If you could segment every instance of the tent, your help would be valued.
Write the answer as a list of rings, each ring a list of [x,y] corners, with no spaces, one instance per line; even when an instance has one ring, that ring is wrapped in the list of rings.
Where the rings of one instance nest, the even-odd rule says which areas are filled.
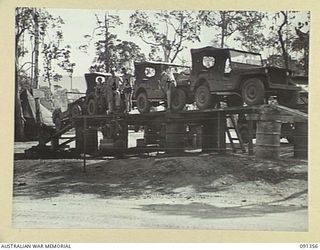
[[[25,121],[25,133],[26,137],[31,138],[38,136],[39,132],[39,128],[37,118],[36,102],[35,99],[28,89],[24,89],[20,95],[23,117]],[[40,126],[43,127],[53,127],[54,125],[53,121],[52,120],[52,112],[50,111],[46,108],[40,103],[39,104],[39,118]]]

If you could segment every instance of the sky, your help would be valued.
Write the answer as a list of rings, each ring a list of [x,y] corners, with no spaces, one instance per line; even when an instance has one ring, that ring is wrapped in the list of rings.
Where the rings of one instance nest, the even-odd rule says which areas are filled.
[[[64,38],[64,42],[72,46],[71,60],[75,61],[76,65],[74,69],[74,75],[80,76],[87,72],[92,63],[94,56],[94,47],[90,46],[87,54],[77,49],[81,45],[86,44],[86,40],[83,36],[87,34],[91,35],[94,27],[96,26],[96,21],[95,14],[99,14],[102,19],[105,11],[97,10],[84,10],[76,9],[78,10],[58,9],[46,9],[55,16],[61,16],[66,24],[63,26]],[[108,10],[109,14],[115,14],[120,16],[121,21],[123,24],[118,28],[113,29],[111,32],[117,34],[118,38],[125,41],[132,41],[139,45],[142,51],[147,55],[151,49],[138,37],[131,37],[127,32],[129,25],[129,16],[135,11],[128,11],[124,10],[116,11]],[[196,47],[207,46],[213,38],[210,32],[206,32],[207,36],[202,36],[201,42],[196,44],[189,43],[189,46]],[[188,61],[190,61],[190,52],[187,48],[178,56],[182,57]]]
[[[92,64],[92,61],[95,55],[94,51],[93,42],[88,50],[88,54],[83,52],[78,49],[80,45],[85,45],[87,40],[84,37],[84,35],[91,35],[96,24],[96,19],[95,14],[98,14],[102,19],[105,11],[108,11],[109,14],[115,14],[119,16],[123,24],[120,26],[112,30],[113,33],[117,34],[118,38],[122,40],[132,41],[139,45],[144,53],[147,55],[149,51],[149,47],[138,37],[131,37],[127,32],[129,25],[129,16],[135,11],[133,10],[101,10],[79,9],[45,9],[48,11],[54,16],[59,16],[63,19],[65,23],[62,27],[62,29],[64,36],[64,45],[71,45],[71,61],[76,63],[73,76],[83,76]],[[189,48],[182,51],[178,56],[189,62],[190,62],[190,48],[197,48],[212,45],[212,40],[214,39],[215,33],[214,28],[209,28],[203,27],[200,37],[202,42],[192,43],[188,43],[184,44]],[[295,22],[306,20],[306,12],[301,12]],[[230,38],[228,42],[229,47],[238,48],[239,50],[239,45],[232,42]],[[271,51],[262,53],[262,57],[266,57],[268,53],[273,53]]]

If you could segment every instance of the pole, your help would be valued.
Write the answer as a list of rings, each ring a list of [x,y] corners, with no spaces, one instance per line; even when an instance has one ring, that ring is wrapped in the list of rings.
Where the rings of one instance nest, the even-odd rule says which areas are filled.
[[[251,157],[253,154],[253,122],[251,116],[252,115],[249,115],[248,124],[249,141],[248,146],[248,153]]]
[[[34,25],[35,23],[34,30],[34,83],[33,88],[37,89],[38,87],[39,82],[38,78],[39,74],[39,21],[38,16],[39,18],[39,13],[37,9],[35,7],[34,10]]]
[[[83,134],[82,132],[83,136],[83,171],[85,174],[86,170],[86,148],[87,140],[86,142],[87,138],[87,118],[84,118],[83,129]]]
[[[73,81],[72,77],[72,73],[70,76],[71,82],[71,86],[70,90],[71,92],[73,88],[72,84],[73,82],[71,81]]]

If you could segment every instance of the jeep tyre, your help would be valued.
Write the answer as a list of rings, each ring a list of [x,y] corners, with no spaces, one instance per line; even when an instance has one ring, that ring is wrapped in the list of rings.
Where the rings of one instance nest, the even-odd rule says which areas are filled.
[[[299,93],[296,91],[279,91],[277,96],[277,100],[278,104],[285,106],[292,107],[298,104]]]
[[[262,81],[260,79],[256,78],[250,78],[252,79],[247,79],[242,85],[241,89],[243,101],[248,105],[259,105],[264,103],[265,91],[264,85]]]
[[[186,94],[184,90],[180,88],[176,88],[172,95],[172,99],[171,106],[174,111],[179,111],[183,109],[185,107],[186,103]]]
[[[71,107],[70,114],[71,112],[71,117],[76,117],[81,115],[82,114],[82,110],[80,105],[78,104],[73,104]]]
[[[212,96],[209,89],[207,85],[200,85],[196,90],[195,94],[195,98],[196,106],[201,110],[206,109],[212,107]]]
[[[150,110],[150,102],[148,100],[146,92],[140,92],[137,97],[137,99],[136,104],[139,112],[142,113],[148,113]]]
[[[93,115],[97,114],[97,104],[94,98],[93,98],[89,99],[89,100],[87,104],[87,111],[88,115]]]

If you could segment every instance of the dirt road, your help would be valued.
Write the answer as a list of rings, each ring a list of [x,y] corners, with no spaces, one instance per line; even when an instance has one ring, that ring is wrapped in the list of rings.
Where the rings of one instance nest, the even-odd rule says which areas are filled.
[[[148,228],[215,229],[267,230],[296,231],[308,231],[307,210],[307,162],[302,160],[286,159],[279,161],[263,161],[249,156],[233,155],[221,156],[214,154],[202,154],[183,157],[135,158],[116,160],[90,161],[86,173],[82,173],[82,162],[78,160],[15,160],[13,215],[13,226],[20,228]]]

